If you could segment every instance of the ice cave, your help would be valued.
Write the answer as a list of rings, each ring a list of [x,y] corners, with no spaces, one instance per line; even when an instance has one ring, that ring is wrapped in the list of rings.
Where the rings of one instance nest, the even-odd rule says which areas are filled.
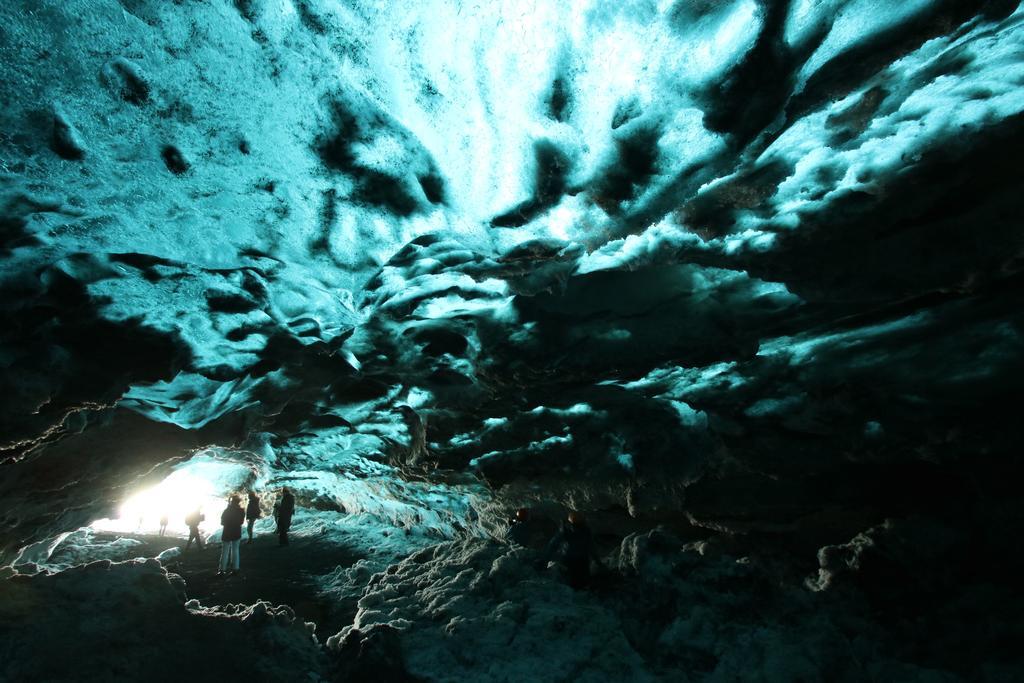
[[[1024,418],[1024,5],[1017,0],[4,0],[0,5],[0,681],[784,682],[1024,681]]]

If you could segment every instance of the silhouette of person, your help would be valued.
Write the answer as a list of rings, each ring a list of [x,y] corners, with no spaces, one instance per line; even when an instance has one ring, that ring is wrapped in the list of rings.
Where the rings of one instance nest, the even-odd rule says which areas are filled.
[[[204,550],[204,545],[203,540],[199,530],[199,524],[206,519],[199,506],[192,512],[186,516],[185,521],[189,529],[190,535],[187,543],[185,547],[186,552],[189,548],[194,539],[199,550]]]
[[[590,560],[594,560],[600,564],[600,560],[593,542],[591,532],[582,513],[575,511],[570,511],[560,530],[551,540],[538,566],[543,568],[554,555],[561,553],[563,562],[566,568],[569,585],[575,589],[585,588],[590,582]]]
[[[245,519],[245,513],[240,504],[240,497],[236,494],[231,494],[228,504],[221,516],[222,534],[222,551],[219,566],[218,576],[228,571],[229,564],[231,567],[231,574],[239,571],[240,559],[239,555],[242,525]]]
[[[426,423],[412,407],[407,405],[399,405],[398,409],[409,432],[410,443],[404,464],[411,467],[416,467],[424,463],[424,461],[430,456],[426,441]]]
[[[275,517],[277,525],[277,531],[279,538],[279,545],[282,546],[288,545],[288,533],[294,511],[294,498],[288,488],[284,487],[282,490],[282,494],[275,508]]]
[[[167,526],[169,521],[167,512],[166,512],[161,515],[160,519],[160,523],[159,536],[163,537],[165,535]]]
[[[245,510],[247,522],[248,543],[252,543],[254,526],[255,522],[261,515],[260,499],[255,493],[250,491],[248,495],[247,505]]]
[[[509,520],[508,527],[505,534],[506,540],[510,543],[525,547],[529,545],[531,535],[530,512],[528,508],[520,508],[516,512],[514,517]]]

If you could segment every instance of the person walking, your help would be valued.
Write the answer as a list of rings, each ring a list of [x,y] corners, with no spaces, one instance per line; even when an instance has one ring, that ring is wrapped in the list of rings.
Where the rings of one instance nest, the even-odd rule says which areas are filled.
[[[186,516],[185,521],[190,533],[189,538],[184,550],[187,551],[190,547],[193,540],[195,540],[198,549],[203,551],[204,547],[203,539],[199,531],[199,524],[206,519],[198,506],[193,512]]]
[[[166,512],[161,515],[160,519],[160,523],[159,536],[162,537],[165,535],[167,526],[169,521],[168,515]]]
[[[226,573],[230,564],[232,574],[238,572],[240,563],[239,550],[241,535],[241,528],[245,518],[245,513],[240,504],[240,497],[236,494],[232,494],[226,507],[221,516],[222,534],[222,551],[219,566],[218,576]]]
[[[282,488],[282,495],[276,506],[276,513],[277,531],[279,538],[279,545],[282,546],[288,545],[288,533],[294,511],[295,502],[293,496],[287,487]]]
[[[247,521],[248,544],[252,544],[254,527],[255,522],[261,515],[260,499],[254,492],[250,491],[248,495],[248,500],[245,512]]]

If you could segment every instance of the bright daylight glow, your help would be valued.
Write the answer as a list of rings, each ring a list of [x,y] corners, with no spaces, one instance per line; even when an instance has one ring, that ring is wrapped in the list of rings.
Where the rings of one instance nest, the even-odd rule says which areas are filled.
[[[121,505],[118,519],[102,519],[91,524],[92,528],[103,531],[151,533],[158,533],[161,517],[166,514],[168,518],[167,533],[188,534],[184,518],[198,506],[206,517],[199,527],[206,535],[219,528],[219,516],[226,504],[226,497],[233,492],[243,493],[244,486],[252,475],[251,470],[243,465],[219,461],[207,456],[198,456],[179,467],[157,486],[137,492]]]

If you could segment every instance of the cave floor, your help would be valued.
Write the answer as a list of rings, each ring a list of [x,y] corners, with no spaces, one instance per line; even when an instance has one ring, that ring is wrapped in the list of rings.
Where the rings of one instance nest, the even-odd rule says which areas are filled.
[[[309,537],[290,537],[288,546],[279,547],[276,535],[256,535],[250,545],[243,537],[240,555],[240,571],[232,576],[216,576],[222,546],[218,543],[208,543],[201,552],[194,547],[165,563],[167,570],[179,575],[185,580],[188,599],[197,599],[204,607],[234,603],[250,604],[262,600],[278,605],[289,605],[302,620],[315,623],[321,641],[351,622],[353,615],[347,610],[343,612],[337,604],[320,595],[315,579],[340,567],[348,567],[362,557],[346,546]],[[97,536],[97,540],[111,540],[118,537],[138,539],[143,544],[132,549],[135,557],[153,557],[170,548],[183,547],[186,539],[181,537],[123,533]]]

